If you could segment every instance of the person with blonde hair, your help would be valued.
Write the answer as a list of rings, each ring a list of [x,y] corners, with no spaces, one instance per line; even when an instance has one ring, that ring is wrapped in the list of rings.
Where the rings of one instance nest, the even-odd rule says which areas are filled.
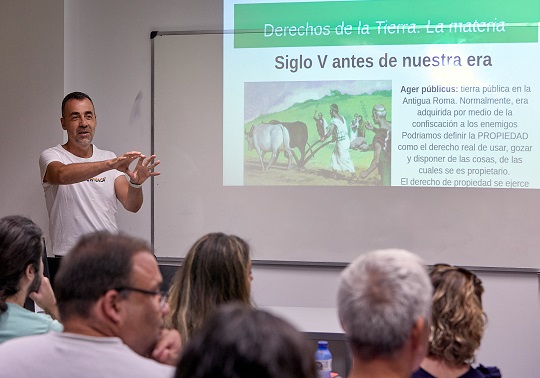
[[[482,307],[482,295],[484,290],[481,280],[472,272],[463,268],[444,264],[436,264],[429,274],[434,288],[432,303],[432,321],[428,356],[421,362],[420,369],[413,374],[413,378],[482,378],[486,377],[493,378],[501,377],[499,369],[495,367],[487,367],[480,365],[475,368],[471,367],[475,357],[475,353],[480,346],[486,323],[486,316]]]
[[[187,341],[220,304],[237,301],[246,304],[251,304],[251,298],[250,293],[252,276],[251,271],[250,249],[248,243],[238,236],[221,233],[209,233],[196,241],[189,251],[175,276],[169,292],[169,304],[171,311],[167,320],[167,325],[180,331],[183,343]]]

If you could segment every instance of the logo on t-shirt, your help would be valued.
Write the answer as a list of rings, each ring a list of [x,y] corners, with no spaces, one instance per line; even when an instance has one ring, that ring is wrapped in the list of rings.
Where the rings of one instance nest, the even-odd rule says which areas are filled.
[[[106,181],[106,177],[96,177],[88,179],[85,181],[90,182],[96,182],[101,183]]]

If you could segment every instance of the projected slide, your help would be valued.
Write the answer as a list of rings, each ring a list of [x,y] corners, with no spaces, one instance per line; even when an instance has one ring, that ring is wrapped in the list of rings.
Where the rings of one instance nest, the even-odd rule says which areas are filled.
[[[538,67],[540,60],[539,31],[540,3],[536,0],[517,0],[512,2],[474,1],[379,0],[375,1],[274,1],[224,1],[223,144],[223,183],[227,186],[297,185],[302,186],[392,186],[503,188],[540,188],[540,122],[538,117],[540,82]]]

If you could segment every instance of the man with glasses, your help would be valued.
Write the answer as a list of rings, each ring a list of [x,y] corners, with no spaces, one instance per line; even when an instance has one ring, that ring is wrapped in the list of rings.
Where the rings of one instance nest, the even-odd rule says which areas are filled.
[[[173,365],[177,362],[180,351],[180,338],[178,332],[163,329],[164,318],[169,311],[165,294],[159,291],[162,281],[162,277],[150,247],[145,241],[121,234],[117,235],[103,231],[83,236],[62,262],[56,277],[54,286],[60,314],[65,332],[28,337],[4,343],[0,347],[0,377],[33,377],[37,374],[46,377],[87,377],[110,376],[141,377],[173,377],[174,368],[165,364]]]

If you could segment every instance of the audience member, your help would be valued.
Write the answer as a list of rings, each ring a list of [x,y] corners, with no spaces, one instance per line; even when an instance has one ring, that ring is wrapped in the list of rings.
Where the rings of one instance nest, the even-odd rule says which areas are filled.
[[[169,292],[169,303],[171,312],[167,320],[167,325],[179,331],[183,342],[187,341],[220,304],[237,301],[247,304],[251,304],[250,290],[252,277],[249,245],[244,240],[237,236],[220,233],[211,233],[202,237],[191,247],[180,268],[175,276]]]
[[[434,289],[432,304],[432,319],[431,332],[428,355],[421,363],[421,367],[412,377],[417,378],[428,378],[432,377],[447,378],[466,378],[501,377],[499,369],[495,367],[487,367],[480,365],[475,369],[471,365],[474,361],[475,352],[479,348],[483,334],[486,321],[486,317],[483,311],[481,297],[484,290],[480,279],[471,272],[463,268],[442,264],[434,266],[430,274]]]
[[[175,378],[316,378],[316,374],[314,356],[303,334],[281,319],[261,310],[255,310],[244,304],[237,303],[224,305],[212,316],[208,320],[199,331],[195,333],[183,351],[176,373]]]
[[[8,216],[0,219],[0,343],[16,337],[46,333],[50,331],[62,331],[62,325],[57,321],[58,315],[55,297],[48,278],[43,276],[44,267],[42,258],[44,251],[41,229],[29,219],[21,216]],[[24,308],[25,301],[30,296],[48,315],[35,313]]]
[[[142,240],[123,235],[115,235],[105,231],[83,236],[62,261],[55,279],[55,287],[60,315],[64,326],[64,333],[52,332],[48,334],[15,339],[0,345],[0,377],[60,377],[172,377],[175,368],[162,364],[177,365],[180,350],[180,338],[177,331],[163,330],[164,317],[169,311],[165,296],[159,290],[162,279],[156,260],[148,244]]]
[[[373,378],[409,377],[418,367],[422,359],[426,355],[429,332],[429,317],[432,289],[426,269],[421,259],[412,253],[402,250],[389,249],[370,252],[355,259],[342,273],[338,294],[338,313],[351,349],[353,361],[349,377],[354,378],[366,377]]]

